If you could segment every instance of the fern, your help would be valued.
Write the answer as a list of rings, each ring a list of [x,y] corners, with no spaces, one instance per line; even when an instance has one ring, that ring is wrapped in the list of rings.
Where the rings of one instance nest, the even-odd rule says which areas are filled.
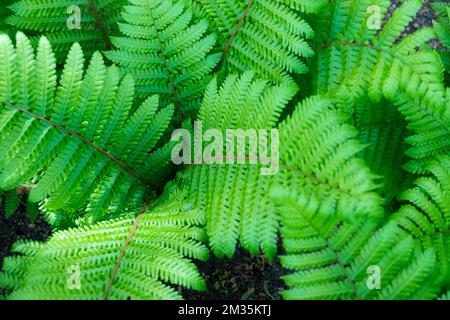
[[[373,218],[379,216],[382,212],[381,206],[383,201],[376,192],[379,188],[379,177],[374,174],[359,157],[359,154],[365,147],[357,141],[357,131],[354,127],[343,122],[337,107],[338,101],[330,97],[324,96],[315,96],[307,99],[297,106],[293,114],[280,125],[280,134],[285,140],[281,142],[280,154],[283,171],[279,178],[287,188],[295,188],[303,200],[304,209],[313,212],[319,211],[321,215],[328,217],[338,216],[347,220],[357,220],[363,218]]]
[[[25,204],[25,206],[28,216],[32,222],[35,221],[39,212],[38,205],[34,203],[29,202],[25,195],[27,189],[23,188],[19,188],[16,190],[11,190],[3,192],[3,194],[0,194],[0,204],[3,203],[4,214],[7,219],[9,218],[17,212],[21,205],[21,204]]]
[[[242,246],[253,253],[258,253],[260,248],[268,257],[273,258],[276,253],[276,235],[278,231],[278,217],[273,211],[273,206],[266,196],[271,184],[278,179],[285,180],[300,192],[299,196],[309,207],[304,209],[318,210],[325,216],[341,215],[348,219],[356,219],[355,212],[362,216],[376,215],[381,209],[382,199],[374,192],[378,187],[375,177],[358,157],[358,153],[364,148],[354,140],[356,132],[352,127],[340,124],[334,103],[330,99],[313,98],[298,106],[293,116],[280,125],[280,165],[281,171],[279,176],[261,176],[261,167],[253,164],[240,165],[220,164],[210,164],[196,165],[181,172],[179,186],[193,196],[197,205],[205,210],[209,240],[215,254],[220,257],[233,255],[238,237]],[[255,78],[253,73],[248,72],[239,77],[230,75],[218,91],[216,81],[212,81],[206,91],[199,118],[204,126],[202,129],[215,128],[224,131],[228,128],[257,129],[271,128],[275,126],[280,113],[294,93],[290,87],[282,86],[268,87],[265,81]],[[244,110],[241,114],[232,110]],[[332,163],[329,159],[340,159]]]
[[[352,112],[351,120],[359,131],[357,139],[367,147],[362,150],[360,155],[374,173],[383,177],[382,180],[383,185],[379,192],[385,197],[386,209],[391,212],[394,208],[396,196],[410,183],[412,175],[400,168],[408,159],[405,153],[408,147],[408,143],[404,140],[411,135],[410,131],[406,128],[406,122],[401,113],[397,111],[394,105],[383,99],[380,103],[361,103],[355,106]]]
[[[427,164],[426,168],[428,175],[416,179],[414,187],[400,194],[399,198],[404,204],[400,209],[393,217],[399,226],[407,233],[412,235],[417,241],[419,246],[425,249],[432,248],[436,250],[439,270],[438,277],[442,282],[447,283],[449,275],[449,247],[450,205],[450,170],[450,157],[448,156],[438,156]]]
[[[434,296],[438,293],[441,283],[433,281],[437,271],[436,266],[437,253],[433,247],[422,251],[415,248],[413,239],[409,237],[402,237],[401,229],[393,222],[382,223],[362,222],[351,224],[334,219],[325,219],[315,212],[304,212],[296,194],[285,189],[274,188],[273,195],[284,224],[282,231],[283,243],[288,255],[280,257],[283,266],[296,272],[282,277],[291,288],[282,293],[284,298],[291,299],[419,299],[425,293]],[[372,266],[381,271],[381,285],[375,289],[370,287],[368,272]]]
[[[83,77],[83,52],[77,43],[71,48],[61,77],[57,80],[54,55],[47,38],[41,38],[35,57],[29,41],[23,34],[18,33],[16,49],[7,36],[0,36],[0,54],[3,62],[0,68],[0,142],[2,153],[0,160],[0,188],[8,190],[24,185],[31,185],[30,202],[41,202],[50,222],[56,225],[65,220],[72,223],[79,219],[78,223],[101,220],[109,212],[119,213],[130,208],[140,207],[145,198],[151,194],[148,187],[151,183],[152,174],[169,161],[169,155],[164,148],[149,155],[171,120],[173,105],[157,111],[159,98],[153,95],[133,112],[132,105],[134,82],[128,75],[121,82],[117,68],[105,66],[99,53],[94,55],[86,72]],[[160,160],[165,153],[165,161]]]
[[[222,61],[225,65],[226,70],[230,72],[241,72],[251,69],[256,71],[259,76],[274,82],[290,80],[289,73],[304,73],[308,70],[302,58],[312,57],[313,52],[307,42],[313,35],[313,30],[301,16],[300,12],[315,13],[324,5],[326,1],[309,1],[297,0],[289,1],[257,0],[243,1],[239,0],[221,1],[197,0],[192,3],[205,16],[211,21],[213,28],[219,33],[219,42],[222,47]]]
[[[191,11],[185,8],[183,1],[151,0],[131,0],[129,6],[125,6],[122,13],[125,23],[120,23],[119,27],[124,37],[112,37],[112,43],[117,49],[107,53],[108,58],[120,66],[124,72],[131,74],[135,77],[137,85],[136,91],[139,98],[144,98],[151,94],[160,94],[162,106],[173,102],[178,112],[180,120],[183,113],[197,109],[205,86],[212,79],[208,75],[218,62],[220,54],[209,54],[216,42],[216,35],[207,32],[208,24],[205,19],[196,19]]]
[[[450,4],[446,2],[440,2],[436,3],[432,3],[432,8],[436,11],[438,15],[438,19],[435,21],[433,21],[433,25],[439,40],[446,50],[441,52],[440,52],[442,60],[445,66],[447,73],[450,73],[450,51],[449,53],[450,47]]]
[[[260,249],[269,257],[273,258],[276,253],[276,235],[278,228],[278,218],[273,213],[271,204],[265,196],[271,177],[261,175],[261,166],[252,164],[229,164],[230,160],[236,161],[226,157],[223,164],[208,163],[200,165],[195,165],[181,172],[178,179],[180,187],[192,196],[194,203],[205,211],[207,224],[207,231],[210,244],[215,254],[220,257],[226,256],[232,257],[239,237],[243,247],[254,253],[258,253]],[[253,72],[246,72],[242,76],[230,75],[219,89],[216,78],[207,86],[203,103],[200,109],[199,119],[202,124],[202,131],[209,129],[216,129],[224,132],[228,129],[270,129],[276,125],[278,117],[288,101],[295,93],[295,88],[286,85],[272,86],[265,81],[257,78]],[[240,114],[233,110],[243,110]],[[227,156],[226,149],[222,152]]]
[[[450,129],[448,125],[450,118],[449,108],[450,104],[450,91],[447,89],[445,100],[433,109],[424,108],[426,101],[417,98],[413,99],[409,99],[403,94],[398,94],[392,99],[399,110],[409,122],[408,128],[414,133],[405,139],[410,146],[405,153],[409,156],[414,159],[404,165],[410,172],[419,174],[424,172],[424,166],[437,155],[443,154],[450,155]]]
[[[413,173],[420,173],[426,162],[435,155],[449,152],[450,145],[448,124],[448,98],[442,82],[443,67],[440,58],[436,51],[427,48],[426,42],[434,37],[432,28],[424,28],[398,41],[399,36],[410,22],[422,5],[422,0],[405,1],[395,12],[381,30],[366,27],[369,16],[367,9],[369,5],[379,5],[383,17],[391,2],[386,0],[353,2],[341,0],[333,2],[333,6],[323,11],[323,20],[319,21],[315,47],[318,52],[315,66],[317,70],[314,82],[316,91],[320,93],[339,92],[341,86],[352,88],[352,97],[356,105],[366,105],[368,97],[372,103],[378,104],[385,99],[393,103],[407,121],[407,126],[412,132],[407,141],[411,146],[405,153],[413,159],[406,167]]]
[[[305,211],[303,203],[298,200],[298,191],[280,187],[274,189],[273,196],[283,223],[282,235],[284,247],[289,254],[281,259],[283,265],[296,272],[283,278],[292,288],[283,293],[284,297],[290,299],[332,298],[363,299],[371,298],[390,299],[429,299],[437,297],[441,286],[447,282],[448,250],[447,235],[441,232],[449,228],[442,225],[442,219],[448,214],[447,175],[448,160],[440,158],[430,166],[439,177],[438,182],[432,178],[419,178],[417,188],[406,191],[399,199],[415,204],[403,206],[391,221],[377,223],[365,222],[349,224],[338,219],[333,221],[326,220],[318,211]],[[406,153],[415,158],[428,158],[421,163],[430,163],[429,158],[437,154],[448,154],[448,107],[443,103],[429,106],[443,98],[443,89],[436,86],[433,100],[427,96],[431,92],[426,90],[431,77],[427,77],[422,85],[424,94],[422,98],[411,99],[414,78],[407,78],[405,71],[402,80],[409,81],[410,88],[403,87],[404,93],[386,96],[392,100],[410,123],[409,128],[417,133],[406,140],[414,146]],[[340,65],[356,72],[345,75],[346,70],[337,68],[338,62],[328,70],[335,72],[340,71],[340,75],[330,73],[327,90],[337,91],[339,85],[347,85],[356,88],[354,99],[368,95],[376,102],[385,94],[374,95],[372,89],[376,87],[376,78],[368,79],[366,75],[371,74],[370,64],[356,66],[361,56],[369,53],[352,53],[352,45],[359,46],[352,41],[342,53],[345,62]],[[373,264],[382,270],[381,290],[369,290],[367,283],[368,277],[366,271]],[[367,108],[367,102],[359,102],[355,110],[357,127],[365,126],[359,108]],[[368,113],[362,113],[371,121],[376,121],[376,114],[382,112],[371,105]],[[404,228],[414,231],[418,226],[428,231],[427,236],[403,232]],[[398,15],[399,20],[405,17],[411,9],[405,4]],[[375,154],[379,157],[393,155],[397,150],[384,150]],[[330,59],[341,56],[339,50],[330,49]],[[379,77],[386,88],[392,78]],[[343,1],[335,5],[342,10],[346,8]],[[439,86],[439,68],[434,76]],[[380,147],[379,137],[371,147]],[[388,119],[383,118],[383,123],[389,125]],[[335,16],[343,14],[336,9]],[[394,27],[388,22],[386,29]],[[429,63],[432,68],[439,63]],[[366,141],[369,137],[362,135],[362,139]],[[408,6],[415,6],[412,0]],[[386,38],[389,31],[384,32]],[[397,39],[391,34],[391,39]]]
[[[289,255],[281,258],[283,266],[296,272],[283,278],[292,288],[283,293],[283,297],[291,299],[332,298],[429,299],[437,297],[441,288],[447,281],[448,253],[446,232],[447,228],[442,222],[448,214],[448,162],[445,157],[449,154],[448,107],[448,97],[442,85],[442,70],[439,58],[436,53],[425,48],[425,42],[434,35],[426,28],[396,43],[397,38],[421,6],[421,1],[408,1],[403,4],[380,32],[365,28],[368,2],[335,1],[318,23],[318,54],[316,64],[318,69],[315,90],[335,96],[339,99],[338,105],[340,114],[354,123],[361,130],[359,140],[372,143],[361,155],[365,158],[371,154],[384,160],[397,156],[397,166],[407,159],[386,144],[393,144],[395,140],[384,138],[378,132],[373,141],[367,134],[367,126],[376,121],[378,115],[391,106],[381,99],[389,99],[407,120],[408,128],[411,132],[406,140],[411,146],[405,154],[415,159],[406,166],[409,171],[425,175],[417,180],[417,187],[404,192],[399,200],[409,202],[413,205],[405,204],[392,219],[385,218],[376,223],[359,221],[350,223],[337,217],[331,220],[317,209],[302,200],[300,191],[285,182],[273,187],[273,198],[283,226],[282,231],[283,245]],[[382,290],[369,290],[366,283],[368,279],[366,268],[374,264],[382,270]],[[399,183],[389,197],[392,198],[401,191]],[[390,3],[379,1],[383,14]],[[388,179],[396,177],[390,172],[380,172]],[[431,171],[438,176],[437,180],[426,176]],[[417,228],[428,230],[426,234],[418,235]],[[383,117],[382,126],[389,125],[389,118]],[[372,158],[369,164],[373,169],[377,160]],[[351,95],[344,94],[347,87],[352,88]],[[384,126],[382,134],[390,134]],[[377,152],[372,149],[376,147],[384,148]],[[396,117],[398,125],[398,114],[388,111]],[[404,232],[404,228],[409,228],[412,232]],[[417,46],[422,46],[422,50],[416,51]],[[371,122],[365,123],[364,116]]]
[[[0,286],[15,291],[8,297],[12,299],[179,299],[180,295],[170,284],[198,290],[205,290],[205,283],[187,257],[206,260],[209,253],[199,240],[203,239],[202,230],[197,226],[203,224],[203,216],[201,212],[179,203],[183,198],[182,194],[168,194],[147,209],[143,208],[139,214],[129,213],[120,218],[103,222],[86,227],[57,232],[45,243],[26,241],[17,242],[14,246],[14,251],[23,255],[6,258],[4,265],[4,272],[0,274]]]
[[[434,31],[430,28],[423,28],[397,42],[404,29],[410,22],[422,5],[422,0],[413,0],[404,2],[401,7],[394,11],[392,18],[379,31],[375,28],[368,28],[367,24],[370,16],[366,9],[371,5],[376,5],[380,7],[382,16],[387,12],[390,2],[385,0],[356,2],[341,0],[336,0],[334,4],[322,12],[323,17],[318,24],[318,36],[314,42],[318,53],[315,67],[317,71],[314,83],[317,92],[327,92],[332,91],[344,84],[351,88],[356,98],[367,96],[377,103],[384,97],[391,98],[399,91],[403,92],[411,99],[419,97],[432,107],[443,102],[442,70],[439,55],[435,52],[426,48],[426,42],[434,37]],[[423,50],[415,50],[418,46]]]
[[[59,0],[17,0],[9,7],[13,13],[6,21],[6,22],[17,30],[27,31],[30,35],[38,35],[32,40],[37,43],[40,35],[44,33],[52,45],[58,62],[63,62],[68,51],[74,42],[80,43],[84,50],[88,58],[97,50],[105,50],[111,48],[110,35],[117,34],[117,23],[120,17],[119,13],[121,8],[126,2],[126,0],[75,0],[71,1]]]
[[[449,240],[450,206],[450,90],[445,87],[446,50],[435,50],[428,42],[437,36],[446,47],[449,4],[441,2],[432,5],[439,15],[432,28],[423,28],[405,37],[403,33],[423,4],[422,0],[406,0],[387,18],[391,0],[265,0],[185,0],[74,1],[82,8],[82,30],[67,30],[67,3],[61,0],[21,0],[10,6],[14,14],[6,21],[30,33],[30,40],[18,32],[15,47],[7,36],[0,35],[0,187],[8,217],[26,197],[39,206],[56,231],[46,243],[19,241],[13,248],[17,254],[6,259],[0,281],[11,299],[181,299],[177,286],[200,290],[207,287],[190,259],[208,259],[207,244],[217,257],[232,257],[238,242],[254,255],[262,252],[272,260],[278,255],[277,239],[280,233],[283,247],[280,263],[290,272],[282,277],[289,288],[281,293],[287,299],[448,299],[450,260]],[[229,129],[279,130],[279,154],[279,172],[275,175],[261,175],[262,159],[250,159],[250,144],[245,145],[243,165],[230,158],[226,144],[213,152],[226,158],[202,159],[182,168],[158,198],[160,187],[168,181],[173,167],[167,165],[176,142],[168,140],[166,130],[172,123],[195,135],[213,128],[223,137],[231,135]],[[191,153],[210,145],[211,140],[193,146]],[[380,9],[379,25],[370,9],[370,5]],[[99,49],[116,65],[106,67]],[[267,143],[276,142],[276,132],[271,130]],[[70,52],[65,65],[61,65],[65,50]],[[85,70],[84,55],[93,57]],[[190,121],[193,114],[201,124]]]
[[[3,201],[3,207],[5,212],[4,213],[6,218],[10,218],[17,210],[18,209],[21,202],[21,195],[17,194],[16,190],[12,190],[4,192],[0,199],[4,200]]]
[[[8,34],[10,30],[10,26],[6,23],[6,19],[11,13],[9,9],[8,10],[8,5],[10,5],[12,1],[10,0],[6,0],[2,3],[4,4],[0,9],[0,33],[4,33]]]
[[[450,208],[449,179],[449,157],[442,157],[429,164],[428,170],[435,176],[419,178],[416,182],[416,187],[405,191],[400,199],[406,203],[392,217],[380,222],[362,222],[350,224],[334,219],[326,219],[316,212],[308,212],[304,210],[296,192],[277,186],[271,192],[283,222],[282,234],[284,247],[289,255],[281,257],[282,264],[295,272],[283,278],[292,288],[283,293],[284,297],[290,299],[333,298],[374,299],[436,299],[441,287],[449,281],[449,245],[448,228]],[[369,288],[367,269],[373,265],[381,270],[381,286],[376,290]]]

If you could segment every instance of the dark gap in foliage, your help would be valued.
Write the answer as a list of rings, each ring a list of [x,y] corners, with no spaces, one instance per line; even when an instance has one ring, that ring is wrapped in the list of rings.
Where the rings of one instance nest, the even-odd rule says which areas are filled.
[[[31,222],[26,211],[26,206],[23,201],[16,213],[7,220],[5,216],[3,207],[0,205],[0,270],[2,269],[3,261],[6,256],[16,255],[10,251],[12,246],[16,241],[28,239],[39,241],[45,241],[51,234],[51,227],[40,214],[33,223]],[[5,293],[0,288],[0,295]]]
[[[287,287],[280,277],[287,273],[281,266],[278,259],[272,262],[262,255],[252,255],[240,247],[236,251],[232,259],[212,257],[207,262],[197,262],[196,264],[207,284],[207,291],[201,292],[190,290],[183,290],[183,297],[188,300],[277,300],[281,299],[279,292]],[[278,247],[281,248],[281,242]]]

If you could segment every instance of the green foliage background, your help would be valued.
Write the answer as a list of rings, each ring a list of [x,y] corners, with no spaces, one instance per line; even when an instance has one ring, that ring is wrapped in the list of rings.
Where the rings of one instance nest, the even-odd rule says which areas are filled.
[[[68,29],[68,2],[61,0],[19,0],[0,10],[0,112],[0,186],[6,214],[11,216],[25,192],[31,217],[39,209],[55,231],[47,242],[17,241],[12,250],[19,254],[6,258],[0,276],[0,286],[8,291],[8,299],[182,299],[178,286],[202,291],[207,288],[192,259],[208,260],[210,252],[220,258],[233,256],[238,244],[253,254],[263,252],[270,260],[279,259],[289,273],[282,278],[290,288],[281,292],[284,299],[446,299],[450,276],[450,101],[448,52],[450,29],[450,7],[445,1],[432,4],[438,15],[432,28],[422,28],[405,37],[401,36],[423,5],[422,0],[407,0],[386,19],[391,0],[227,0],[71,0],[81,11],[80,29]],[[195,119],[201,120],[204,129],[280,129],[280,172],[273,176],[260,176],[261,165],[202,165],[175,167],[171,162],[170,132],[181,127],[191,130]],[[380,289],[369,289],[367,272],[375,265],[382,273]],[[80,286],[74,290],[69,284],[72,268],[80,270]],[[380,28],[369,28],[373,6],[379,11]],[[438,50],[428,44],[430,40],[438,38],[444,48]],[[282,237],[283,255],[277,248],[278,235]]]

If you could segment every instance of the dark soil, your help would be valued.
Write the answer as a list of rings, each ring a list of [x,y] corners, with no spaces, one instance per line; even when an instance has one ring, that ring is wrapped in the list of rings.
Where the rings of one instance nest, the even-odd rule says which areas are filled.
[[[424,26],[432,26],[432,21],[436,16],[435,12],[430,8],[430,3],[437,2],[442,2],[442,0],[425,0],[424,5],[422,9],[418,14],[414,21],[409,25],[405,31],[405,35],[409,34],[415,31]],[[386,18],[389,19],[392,14],[392,12],[404,2],[409,0],[393,0],[391,9]]]
[[[401,38],[405,37],[410,34],[423,27],[432,27],[432,20],[436,18],[436,13],[431,9],[430,3],[437,2],[446,2],[442,0],[425,0],[423,7],[414,20],[405,30]],[[391,17],[394,10],[398,7],[404,2],[409,0],[392,0],[392,5],[388,13],[385,18],[386,21]],[[432,40],[428,43],[433,46],[439,49],[443,47],[438,40]],[[447,0],[448,3],[450,0]]]
[[[26,239],[42,241],[46,240],[51,233],[51,229],[47,222],[39,215],[34,222],[31,222],[26,213],[24,206],[21,207],[13,216],[8,219],[7,220],[1,207],[0,210],[0,270],[2,269],[4,257],[12,255],[11,246],[17,241]],[[0,287],[0,295],[4,293]]]
[[[207,283],[208,290],[204,292],[184,291],[183,294],[186,299],[197,300],[236,299],[264,299],[268,300],[280,298],[279,291],[284,285],[280,278],[284,273],[278,261],[272,263],[262,256],[253,256],[242,249],[238,249],[232,260],[212,258],[208,261],[197,263],[199,269]],[[11,245],[18,240],[29,239],[43,241],[49,237],[51,230],[48,224],[40,217],[32,224],[28,218],[23,208],[10,219],[5,218],[0,207],[0,271],[5,256],[11,255]],[[438,1],[428,0],[416,18],[405,31],[404,36],[424,26],[431,26],[435,14],[430,8],[429,3]],[[403,2],[409,0],[394,0],[390,13]],[[435,40],[430,43],[439,48],[440,44]]]
[[[202,262],[196,263],[200,271],[207,284],[207,291],[203,292],[191,291],[187,291],[183,292],[184,298],[188,300],[217,300],[221,299],[228,300],[275,300],[280,299],[279,293],[280,289],[284,288],[284,284],[280,278],[285,273],[277,260],[271,262],[262,255],[253,256],[241,248],[238,248],[233,259],[221,259],[214,257],[206,262]]]
[[[28,239],[42,241],[46,240],[51,233],[51,229],[47,222],[40,216],[32,223],[23,209],[24,208],[19,209],[13,216],[8,219],[5,218],[2,208],[0,208],[0,270],[2,266],[4,257],[10,255],[10,250],[13,243],[19,240]]]

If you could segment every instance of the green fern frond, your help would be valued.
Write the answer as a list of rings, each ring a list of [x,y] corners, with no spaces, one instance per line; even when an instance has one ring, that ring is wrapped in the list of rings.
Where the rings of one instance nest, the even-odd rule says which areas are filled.
[[[74,42],[80,43],[87,57],[90,57],[95,51],[110,49],[111,47],[109,36],[117,33],[117,23],[120,19],[119,13],[122,6],[126,4],[128,0],[17,0],[9,7],[13,13],[6,21],[17,30],[21,30],[26,32],[30,35],[39,35],[31,39],[37,44],[40,35],[45,34],[52,45],[58,62],[63,62],[67,53]]]
[[[22,195],[17,193],[16,190],[9,190],[0,195],[0,199],[2,200],[4,212],[6,218],[9,218],[16,212],[20,205],[22,199]]]
[[[399,90],[407,93],[409,98],[423,97],[425,102],[431,105],[442,103],[444,92],[442,81],[442,74],[443,70],[439,56],[435,51],[426,49],[426,42],[436,36],[431,28],[423,28],[398,41],[401,34],[422,6],[422,0],[405,1],[393,14],[386,24],[382,26],[383,18],[391,4],[389,0],[365,1],[334,0],[333,5],[323,11],[317,23],[317,36],[315,40],[315,45],[317,52],[315,87],[318,94],[332,91],[344,84],[351,88],[355,96],[360,98],[368,95],[373,101],[378,102],[384,97],[392,98]],[[379,8],[379,16],[370,12],[372,6]],[[416,50],[419,46],[423,50]]]
[[[3,3],[3,4],[0,8],[0,33],[9,34],[10,30],[10,26],[6,23],[6,19],[11,13],[11,12],[8,7],[11,4],[12,0],[4,0]]]
[[[2,194],[0,191],[0,204],[4,212],[4,214],[7,219],[14,215],[18,211],[22,203],[23,207],[22,210],[26,210],[28,216],[31,222],[35,221],[40,211],[38,204],[28,201],[27,190],[26,188],[17,188],[19,189],[4,191]]]
[[[450,240],[449,236],[450,218],[450,156],[438,156],[434,161],[430,161],[426,167],[428,174],[419,178],[415,182],[415,187],[407,190],[398,197],[404,204],[397,213],[393,216],[393,220],[406,232],[414,237],[425,249],[429,247],[440,248],[438,257],[440,269],[439,276],[448,279],[450,274]]]
[[[194,165],[180,173],[179,186],[194,196],[194,202],[206,211],[207,230],[211,246],[215,254],[220,257],[233,255],[238,238],[242,246],[253,253],[258,253],[260,249],[269,257],[273,258],[276,252],[276,238],[279,220],[267,195],[271,184],[275,181],[284,180],[287,188],[296,188],[307,209],[320,211],[324,216],[344,216],[349,219],[374,216],[382,212],[382,200],[375,192],[379,186],[375,175],[370,172],[358,155],[364,147],[355,140],[357,133],[355,129],[340,122],[335,104],[332,99],[315,97],[308,100],[297,106],[295,114],[280,125],[280,172],[273,176],[261,176],[261,164],[212,164]],[[217,129],[226,133],[226,128],[255,129],[268,129],[276,127],[279,115],[294,93],[293,88],[282,86],[268,87],[265,81],[255,78],[252,72],[246,72],[241,77],[230,75],[218,90],[216,81],[211,82],[206,91],[199,118],[202,122],[203,130]],[[329,160],[336,159],[335,163]]]
[[[384,223],[372,221],[348,223],[335,218],[331,219],[312,211],[304,211],[304,206],[296,191],[290,191],[286,188],[274,187],[272,195],[283,224],[281,232],[287,255],[280,257],[282,265],[293,272],[282,278],[291,288],[281,293],[285,299],[415,299],[422,291],[438,293],[440,283],[432,280],[435,275],[436,252],[432,248],[422,251],[415,249],[413,238],[403,236],[400,228],[393,222]]]
[[[383,186],[380,192],[384,197],[387,211],[394,209],[393,204],[397,194],[404,188],[408,181],[410,174],[401,168],[408,159],[405,153],[408,146],[405,140],[411,133],[407,128],[405,119],[392,103],[383,100],[379,103],[372,103],[369,101],[358,103],[351,112],[351,120],[358,131],[358,139],[362,144],[367,146],[360,153],[361,157],[375,174],[382,176],[382,180]],[[338,109],[342,110],[341,105]]]
[[[436,299],[442,286],[449,282],[450,271],[450,240],[448,229],[450,218],[450,157],[439,156],[426,167],[433,176],[421,177],[415,182],[416,186],[404,192],[399,199],[404,202],[400,210],[392,216],[380,221],[349,223],[336,219],[327,219],[316,211],[306,211],[297,191],[279,185],[272,188],[272,196],[283,225],[281,232],[284,247],[288,255],[281,257],[282,265],[295,272],[284,277],[285,282],[292,288],[283,293],[284,297],[290,299],[310,299],[314,298],[337,299]],[[372,267],[379,271],[380,286],[376,288],[370,286]]]
[[[198,7],[209,20],[219,35],[219,43],[222,47],[222,61],[230,72],[242,72],[248,70],[255,70],[259,76],[274,82],[279,82],[290,78],[289,73],[304,73],[308,70],[302,58],[311,57],[314,53],[307,42],[313,35],[313,31],[306,21],[302,18],[300,12],[316,13],[319,9],[325,5],[326,1],[287,0],[283,1],[265,0],[257,0],[243,1],[239,0],[223,1],[197,0]]]
[[[304,13],[313,14],[319,12],[322,7],[326,6],[327,2],[326,0],[281,0],[280,2],[284,3],[284,4],[290,8],[297,10]]]
[[[424,99],[418,98],[411,99],[405,94],[398,92],[392,101],[408,122],[408,127],[413,133],[405,140],[410,146],[406,151],[406,155],[414,159],[407,163],[404,167],[413,173],[423,173],[425,165],[436,156],[441,155],[450,155],[450,128],[448,124],[450,123],[450,89],[447,90],[444,102],[431,105]]]
[[[331,8],[324,10],[322,17],[318,22],[316,46],[318,52],[316,64],[317,76],[314,82],[317,92],[337,94],[342,86],[350,88],[356,105],[367,105],[367,98],[376,105],[386,100],[393,103],[407,121],[407,126],[413,135],[405,140],[411,145],[405,154],[415,160],[404,166],[413,173],[420,173],[424,164],[435,155],[450,153],[448,99],[442,79],[443,69],[441,60],[437,52],[428,48],[426,42],[436,36],[431,28],[423,28],[398,41],[402,32],[422,6],[422,0],[406,1],[397,9],[381,29],[371,28],[369,22],[372,17],[369,8],[374,5],[380,9],[379,23],[382,20],[390,5],[390,1],[381,0],[375,1],[354,1],[336,0]]]
[[[2,151],[0,159],[0,189],[8,190],[24,185],[31,185],[30,202],[42,202],[43,208],[54,213],[47,215],[51,223],[58,225],[58,221],[65,213],[83,216],[85,221],[99,221],[109,212],[119,213],[130,208],[140,207],[143,201],[150,193],[148,187],[153,176],[147,174],[158,169],[149,170],[148,165],[155,165],[156,156],[159,169],[170,160],[169,154],[163,161],[157,152],[149,156],[169,124],[174,110],[172,105],[157,111],[159,103],[157,95],[150,97],[133,112],[132,107],[134,84],[132,77],[127,76],[121,81],[116,67],[106,67],[99,53],[94,54],[87,71],[83,75],[83,52],[78,44],[72,45],[61,77],[57,80],[54,54],[47,39],[41,37],[35,58],[30,42],[22,33],[18,33],[16,49],[7,36],[0,36],[0,55],[2,62],[0,66],[0,147]]]
[[[259,253],[260,249],[271,259],[275,256],[277,249],[276,236],[278,229],[278,218],[273,212],[271,204],[266,195],[271,177],[261,175],[261,163],[250,164],[250,159],[243,164],[236,163],[241,160],[234,150],[232,156],[226,148],[224,140],[224,150],[218,150],[222,155],[223,160],[205,159],[205,163],[192,166],[181,172],[178,179],[180,188],[185,189],[188,194],[192,195],[193,202],[206,213],[207,229],[210,244],[215,254],[220,257],[233,255],[239,237],[243,247],[253,253]],[[202,132],[211,129],[217,129],[225,138],[227,129],[241,129],[244,135],[247,129],[269,129],[274,128],[283,109],[296,92],[296,88],[288,85],[271,86],[267,81],[259,79],[254,72],[246,72],[240,76],[234,75],[228,76],[219,89],[216,78],[207,86],[203,102],[200,108],[199,119],[202,125]],[[239,156],[245,158],[249,156],[247,149],[246,154]]]
[[[440,52],[442,60],[443,60],[447,73],[450,73],[450,12],[450,4],[447,2],[438,2],[436,3],[432,3],[431,5],[438,15],[438,20],[433,21],[433,25],[438,38],[443,46],[445,47],[446,51]]]
[[[200,242],[204,237],[201,227],[205,220],[202,213],[183,204],[183,196],[176,193],[164,197],[148,209],[143,209],[139,214],[128,214],[118,219],[99,223],[86,227],[57,232],[45,243],[22,241],[15,243],[13,250],[22,255],[6,258],[4,262],[4,271],[0,275],[0,287],[13,290],[8,299],[181,299],[180,293],[171,286],[178,286],[203,291],[206,287],[195,266],[188,258],[206,260],[210,253]]]
[[[327,217],[339,216],[348,220],[377,217],[383,213],[381,206],[383,201],[377,193],[379,186],[379,177],[372,173],[365,163],[359,157],[359,153],[364,150],[364,146],[357,139],[358,132],[354,127],[343,123],[337,107],[338,103],[333,98],[316,96],[307,99],[298,105],[292,116],[280,125],[280,158],[282,173],[279,178],[287,189],[295,189],[298,193],[305,211],[318,212]]]
[[[216,65],[220,58],[220,54],[209,54],[216,43],[216,35],[207,32],[208,24],[206,20],[193,18],[192,10],[186,9],[183,1],[159,0],[130,0],[130,5],[124,7],[122,14],[125,22],[118,24],[123,37],[113,37],[112,42],[116,49],[107,53],[108,58],[119,65],[124,72],[131,74],[135,77],[137,85],[136,89],[138,97],[144,98],[151,94],[160,94],[162,106],[173,102],[180,114],[184,112],[198,109],[200,99],[206,85],[211,79],[209,73]]]

